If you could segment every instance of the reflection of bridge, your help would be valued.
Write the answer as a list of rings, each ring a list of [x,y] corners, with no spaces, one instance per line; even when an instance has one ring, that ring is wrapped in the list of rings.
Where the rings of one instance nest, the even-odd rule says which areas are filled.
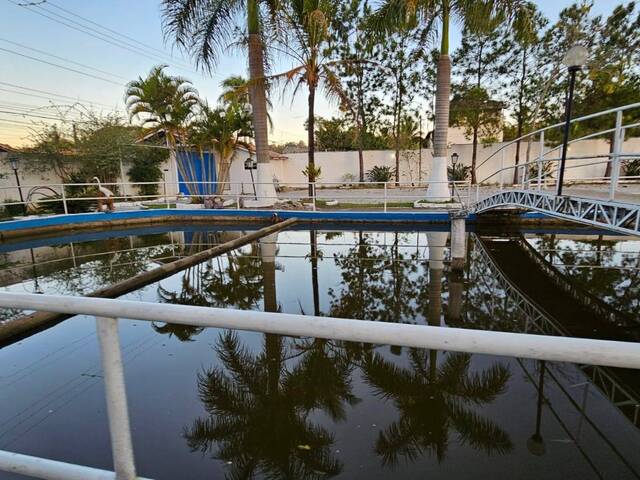
[[[519,240],[495,239],[482,238],[475,242],[474,255],[478,256],[477,261],[491,270],[491,275],[479,271],[478,278],[469,279],[491,292],[488,298],[491,311],[504,311],[508,319],[521,324],[514,324],[514,330],[524,329],[523,333],[531,333],[560,336],[608,337],[613,336],[618,339],[635,340],[638,334],[630,323],[616,325],[620,317],[600,316],[601,305],[591,308],[596,302],[591,298],[585,303],[576,301],[577,286],[572,294],[567,293],[571,287],[568,283],[563,290],[557,287],[558,279],[553,280],[546,270],[540,269],[532,254],[525,249]],[[640,377],[632,371],[587,365],[578,367],[613,405],[623,413],[636,427],[640,428]],[[587,417],[587,413],[582,409],[581,413]],[[594,325],[598,331],[594,333]]]
[[[594,195],[565,195],[559,196],[546,190],[549,184],[557,189],[562,152],[562,144],[550,149],[544,135],[549,139],[555,131],[563,127],[563,123],[537,130],[504,145],[480,164],[478,168],[499,154],[502,154],[501,168],[478,183],[488,185],[499,185],[499,189],[482,198],[477,194],[476,202],[469,206],[472,213],[481,213],[496,209],[513,208],[537,211],[559,219],[573,221],[625,234],[640,234],[640,204],[618,202],[615,198],[621,180],[637,180],[637,177],[622,177],[624,162],[638,160],[640,153],[624,152],[626,130],[639,127],[640,123],[624,124],[623,114],[640,109],[640,102],[610,110],[574,119],[571,123],[588,122],[596,117],[600,121],[615,117],[615,127],[593,133],[571,140],[569,145],[600,137],[610,140],[611,148],[609,154],[570,155],[567,147],[565,172],[581,168],[584,174],[574,174],[571,182],[576,184],[605,185],[604,195],[599,195],[596,186]],[[504,167],[506,149],[514,144],[519,148],[521,144],[527,145],[527,156],[534,141],[538,150],[536,159],[511,166]],[[603,169],[604,176],[585,175],[594,165]],[[513,189],[504,189],[505,173],[514,177]],[[587,123],[586,131],[590,130]]]

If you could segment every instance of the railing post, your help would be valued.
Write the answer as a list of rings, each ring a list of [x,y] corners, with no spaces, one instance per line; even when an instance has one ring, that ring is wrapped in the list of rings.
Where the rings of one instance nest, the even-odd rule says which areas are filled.
[[[387,187],[387,181],[383,182],[384,194],[384,211],[386,214],[387,210],[387,194],[388,196]]]
[[[316,183],[314,182],[312,182],[312,199],[313,211],[316,211]]]
[[[504,174],[505,151],[504,147],[501,152],[501,156],[500,173],[500,190],[503,190],[504,180],[503,178]]]
[[[545,142],[544,137],[545,139],[544,131],[540,132],[539,149],[538,163],[537,178],[537,190],[539,191],[541,190],[542,172],[542,168],[544,153],[544,146]]]
[[[107,410],[109,425],[114,466],[114,470],[116,474],[116,480],[134,480],[136,476],[126,394],[122,359],[118,331],[118,320],[114,318],[102,317],[96,317],[96,326],[101,352]]]
[[[241,208],[240,203],[240,194],[236,194],[236,206],[238,210]]]
[[[61,184],[61,194],[64,211],[65,214],[68,214],[68,208],[64,184]]]
[[[613,143],[612,154],[609,160],[612,164],[610,181],[609,196],[609,200],[614,200],[620,173],[620,156],[624,139],[624,131],[622,128],[622,111],[617,111]]]

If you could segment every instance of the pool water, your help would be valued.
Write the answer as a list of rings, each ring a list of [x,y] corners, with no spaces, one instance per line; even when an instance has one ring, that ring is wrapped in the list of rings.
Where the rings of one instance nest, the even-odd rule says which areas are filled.
[[[136,463],[140,475],[155,479],[268,478],[320,479],[325,478],[503,478],[622,479],[639,477],[640,373],[620,369],[292,337],[121,320],[120,331]],[[274,311],[381,321],[637,341],[640,242],[634,239],[578,230],[490,232],[469,233],[464,271],[450,271],[448,233],[433,225],[426,231],[400,230],[391,226],[305,225],[272,235],[133,292],[125,297],[144,301]],[[102,468],[112,469],[99,351],[93,318],[78,316],[0,349],[0,449]],[[230,240],[255,226],[170,227],[94,233],[0,245],[0,286],[7,291],[81,295],[150,268]],[[25,312],[4,311],[2,319],[7,322]],[[0,473],[2,479],[20,478]]]

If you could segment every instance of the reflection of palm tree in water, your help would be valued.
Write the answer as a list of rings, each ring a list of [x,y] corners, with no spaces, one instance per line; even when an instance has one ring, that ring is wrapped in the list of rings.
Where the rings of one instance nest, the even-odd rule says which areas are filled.
[[[470,407],[474,405],[487,405],[503,392],[510,376],[509,369],[498,363],[480,373],[469,373],[471,355],[451,352],[439,365],[432,365],[432,359],[426,350],[409,349],[409,368],[400,367],[375,353],[364,364],[365,379],[373,386],[377,395],[393,401],[399,412],[399,418],[379,434],[375,449],[385,465],[393,466],[397,464],[400,456],[413,462],[426,452],[443,461],[448,448],[450,431],[458,432],[460,443],[466,443],[489,454],[502,454],[510,451],[513,446],[508,434],[492,421],[475,413]]]
[[[343,362],[340,356],[332,357],[326,354],[327,341],[312,341],[311,345],[295,344],[296,349],[303,349],[304,354],[295,366],[288,368],[289,348],[294,342],[278,335],[265,334],[263,353],[254,354],[242,346],[236,334],[229,332],[221,336],[216,350],[225,368],[215,367],[198,375],[198,386],[201,398],[209,416],[195,421],[184,433],[192,450],[210,451],[215,448],[214,457],[231,463],[229,478],[249,478],[260,474],[268,478],[323,478],[341,473],[342,465],[331,455],[332,435],[322,427],[309,421],[308,416],[312,410],[322,410],[335,420],[344,418],[344,404],[353,404],[356,400],[351,393],[349,362]],[[275,277],[275,237],[260,242],[263,272],[264,310],[278,311]]]
[[[480,373],[469,373],[471,355],[456,353],[445,354],[445,359],[438,364],[438,350],[408,349],[409,368],[400,367],[376,354],[370,355],[366,360],[363,367],[366,379],[374,388],[377,395],[393,401],[399,411],[400,418],[379,434],[375,449],[385,465],[394,466],[400,457],[414,461],[425,452],[435,455],[439,461],[443,460],[447,452],[449,431],[456,431],[462,442],[489,453],[504,453],[512,449],[512,444],[507,434],[498,425],[474,412],[469,406],[489,404],[503,391],[510,376],[509,369],[498,363]],[[429,248],[429,277],[427,323],[432,326],[440,326],[442,311],[442,277],[445,246],[447,239],[447,232],[427,233]]]
[[[255,307],[262,295],[262,275],[259,258],[255,258],[257,251],[257,244],[251,244],[250,251],[246,253],[239,251],[230,252],[224,256],[226,260],[226,267],[219,257],[188,268],[183,274],[181,281],[181,287],[178,292],[174,292],[158,284],[158,296],[161,302],[176,304],[219,307],[232,307],[242,309],[250,309]],[[202,332],[202,328],[192,326],[175,324],[153,324],[154,331],[163,334],[175,335],[180,341],[191,341],[192,337]],[[189,254],[198,253],[192,249],[198,245],[207,249],[208,244],[202,244],[200,236],[204,232],[195,232]]]

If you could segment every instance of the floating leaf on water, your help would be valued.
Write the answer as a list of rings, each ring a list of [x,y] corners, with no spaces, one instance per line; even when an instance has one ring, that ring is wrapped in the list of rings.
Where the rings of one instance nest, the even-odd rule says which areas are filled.
[[[305,451],[311,450],[311,446],[307,444],[299,444],[301,445],[297,445],[297,448],[301,450],[307,450]]]

